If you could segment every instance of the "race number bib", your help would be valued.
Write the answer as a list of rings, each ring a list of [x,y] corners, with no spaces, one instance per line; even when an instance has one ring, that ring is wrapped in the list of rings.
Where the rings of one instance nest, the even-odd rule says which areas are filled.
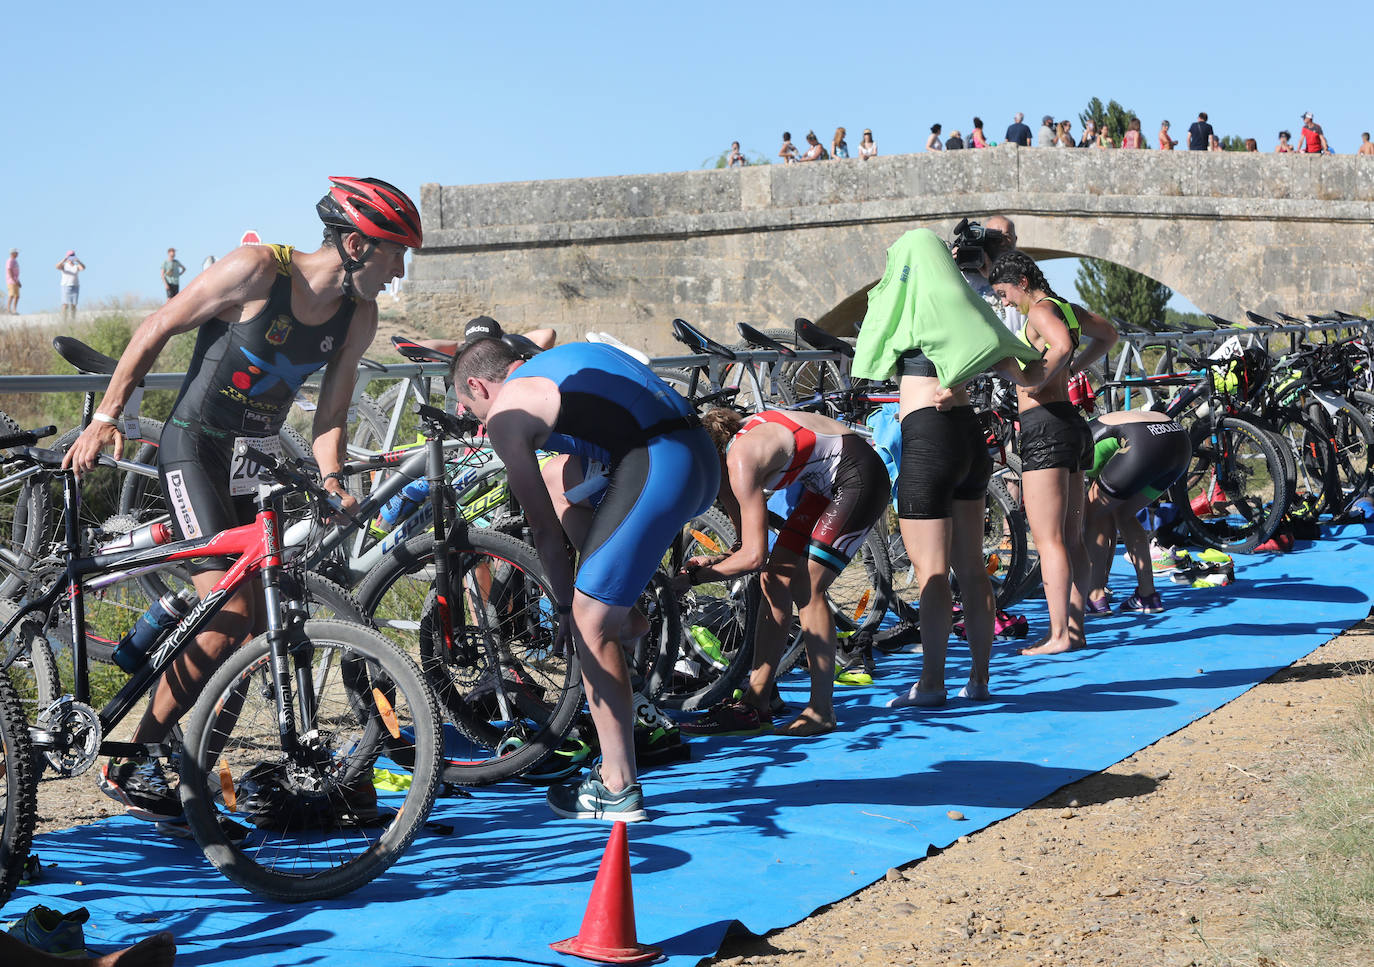
[[[126,441],[138,441],[142,439],[141,428],[138,415],[145,388],[141,385],[136,387],[125,404],[122,413],[122,428]]]
[[[279,460],[282,456],[282,443],[279,437],[241,437],[236,439],[233,453],[231,457],[229,479],[229,492],[231,496],[242,496],[256,493],[259,486],[262,469],[258,462],[244,455],[241,451],[244,444],[272,457]]]

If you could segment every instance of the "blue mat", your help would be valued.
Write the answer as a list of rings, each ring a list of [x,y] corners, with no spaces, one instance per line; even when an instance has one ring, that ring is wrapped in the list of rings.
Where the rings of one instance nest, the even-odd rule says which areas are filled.
[[[883,704],[918,675],[919,657],[905,655],[882,661],[877,686],[836,690],[840,732],[800,742],[768,736],[693,741],[696,761],[653,772],[644,783],[654,821],[629,827],[639,938],[664,947],[673,965],[688,965],[715,952],[727,928],[737,919],[756,933],[789,924],[959,837],[1025,808],[1054,790],[1108,766],[1215,709],[1369,614],[1374,538],[1362,527],[1342,529],[1289,555],[1242,558],[1234,586],[1198,591],[1164,583],[1165,615],[1099,618],[1090,625],[1090,649],[1065,656],[1022,658],[1009,643],[994,650],[992,703],[951,702],[944,710],[888,710]],[[233,887],[211,870],[193,845],[148,834],[145,825],[124,817],[45,836],[36,843],[48,881],[19,891],[2,912],[14,918],[36,902],[91,909],[87,941],[104,950],[164,928],[179,937],[178,964],[297,965],[572,964],[546,945],[577,933],[609,827],[556,820],[536,790],[513,784],[438,804],[433,819],[455,826],[454,835],[425,834],[384,878],[341,900],[292,906],[261,902]],[[949,671],[952,695],[967,674],[966,651],[954,646]],[[1043,601],[1021,606],[1035,633],[1044,626]],[[789,702],[804,702],[804,683],[795,675],[783,684]],[[1121,600],[1132,590],[1133,580],[1119,569],[1112,580]]]

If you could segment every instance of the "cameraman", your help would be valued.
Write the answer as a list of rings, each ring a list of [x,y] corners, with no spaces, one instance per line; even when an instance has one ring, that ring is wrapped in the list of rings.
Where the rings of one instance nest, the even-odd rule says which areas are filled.
[[[1003,306],[987,279],[992,264],[999,255],[1016,248],[1017,238],[1014,223],[1005,216],[993,215],[983,224],[963,219],[956,225],[951,242],[952,253],[966,281],[973,290],[992,307],[999,319],[1011,332],[1019,334],[1024,327],[1025,319],[1016,308]]]

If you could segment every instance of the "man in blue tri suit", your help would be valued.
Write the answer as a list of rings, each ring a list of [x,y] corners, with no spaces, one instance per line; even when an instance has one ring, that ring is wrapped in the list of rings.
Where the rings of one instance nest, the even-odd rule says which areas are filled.
[[[509,486],[522,505],[561,617],[559,638],[576,640],[587,697],[602,752],[602,761],[586,780],[549,789],[549,806],[560,816],[631,822],[645,819],[642,791],[636,780],[632,691],[621,642],[645,631],[633,608],[668,548],[686,522],[712,505],[719,487],[719,465],[713,444],[688,403],[646,366],[614,347],[583,342],[555,347],[524,363],[501,339],[479,339],[467,345],[454,361],[454,383],[459,401],[485,423],[492,446],[505,463]],[[565,515],[561,523],[534,452],[541,449],[598,461],[610,468],[608,487],[595,511],[581,520]],[[581,553],[575,578],[564,541],[564,529]]]
[[[379,179],[333,177],[331,189],[316,206],[325,227],[324,245],[307,254],[282,245],[244,245],[215,263],[139,325],[119,362],[100,406],[63,461],[79,473],[92,469],[106,446],[122,453],[119,418],[130,397],[172,335],[199,329],[190,367],[160,440],[158,465],[176,539],[207,537],[254,519],[252,497],[231,497],[230,464],[236,437],[273,438],[279,432],[300,386],[311,373],[326,367],[314,419],[314,452],[326,485],[348,507],[356,502],[340,484],[347,419],[359,362],[377,329],[376,296],[389,282],[404,275],[404,254],[423,240],[418,209],[404,193]],[[255,624],[255,595],[245,588],[228,601],[203,633],[178,657],[157,687],[131,741],[144,744],[161,743],[222,659],[251,633]],[[158,822],[181,816],[180,798],[169,788],[155,758],[111,759],[102,770],[100,788],[138,818]],[[225,558],[203,558],[190,567],[196,592],[204,598],[229,568]]]

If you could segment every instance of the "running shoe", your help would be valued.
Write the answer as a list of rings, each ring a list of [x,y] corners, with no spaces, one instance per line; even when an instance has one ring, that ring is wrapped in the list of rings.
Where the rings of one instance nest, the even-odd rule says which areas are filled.
[[[547,801],[553,812],[565,818],[601,820],[611,822],[639,822],[649,818],[643,807],[642,789],[639,783],[632,783],[619,792],[612,793],[601,780],[598,764],[586,779],[550,787],[547,794]]]
[[[679,728],[682,733],[689,735],[713,735],[748,736],[761,734],[772,729],[771,714],[763,714],[751,705],[742,701],[730,701],[717,704],[695,720],[681,723]]]
[[[84,906],[65,913],[37,904],[12,925],[7,933],[29,946],[43,953],[62,958],[88,957],[82,925],[89,919],[89,913]]]
[[[994,640],[1001,641],[1027,638],[1029,631],[1027,619],[1021,615],[1012,615],[1000,610],[996,614],[994,622]]]
[[[104,794],[124,805],[129,816],[146,821],[155,822],[180,819],[183,814],[180,798],[168,785],[159,762],[153,760],[111,759],[103,767],[98,786]]]
[[[1120,608],[1120,613],[1158,614],[1165,610],[1160,595],[1157,591],[1148,596],[1141,596],[1138,592],[1132,595]]]
[[[1094,598],[1087,602],[1084,609],[1084,613],[1086,617],[1102,616],[1108,616],[1112,614],[1113,610],[1109,599],[1105,596]]]
[[[1190,586],[1194,588],[1204,589],[1208,588],[1223,587],[1232,583],[1232,577],[1230,573],[1225,571],[1221,571],[1214,573],[1206,574],[1191,581]]]
[[[1189,560],[1188,552],[1180,552],[1177,548],[1169,547],[1162,547],[1152,541],[1150,545],[1152,568],[1156,574],[1167,573],[1185,565]]]
[[[1214,548],[1207,548],[1202,550],[1195,555],[1197,559],[1209,565],[1217,565],[1228,566],[1234,564],[1234,559],[1229,555],[1221,551]]]

